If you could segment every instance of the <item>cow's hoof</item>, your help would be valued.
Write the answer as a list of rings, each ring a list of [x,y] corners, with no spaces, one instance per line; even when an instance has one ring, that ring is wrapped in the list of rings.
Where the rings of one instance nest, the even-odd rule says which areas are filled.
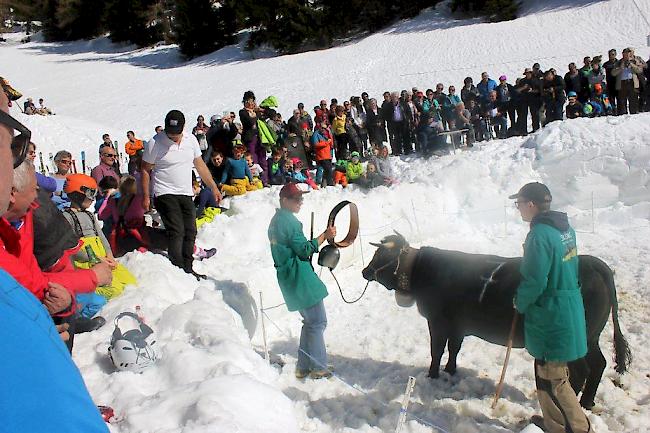
[[[430,370],[428,374],[428,377],[432,379],[438,379],[439,377],[439,372],[437,371],[433,372]]]
[[[454,367],[446,366],[444,370],[444,371],[453,376],[454,375],[456,374],[456,367]]]
[[[587,401],[586,399],[581,399],[580,401],[580,405],[584,408],[588,410],[592,410],[595,405],[595,402],[592,400]]]

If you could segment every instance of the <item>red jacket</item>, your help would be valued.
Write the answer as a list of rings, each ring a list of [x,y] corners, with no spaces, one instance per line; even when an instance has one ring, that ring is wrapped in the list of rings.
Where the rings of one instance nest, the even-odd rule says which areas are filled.
[[[0,268],[6,271],[23,286],[42,301],[49,282],[58,283],[67,289],[74,299],[75,293],[85,293],[94,291],[97,286],[97,279],[95,273],[91,270],[74,269],[70,260],[60,260],[57,267],[57,272],[43,272],[39,267],[33,252],[33,213],[31,208],[21,220],[22,224],[17,230],[4,218],[0,218]]]

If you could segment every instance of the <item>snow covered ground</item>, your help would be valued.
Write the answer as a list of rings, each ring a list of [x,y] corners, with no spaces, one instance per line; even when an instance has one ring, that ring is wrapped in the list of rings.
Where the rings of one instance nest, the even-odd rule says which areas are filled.
[[[299,316],[281,307],[268,311],[266,329],[272,358],[286,363],[281,371],[267,365],[263,359],[259,291],[267,307],[281,303],[265,230],[277,204],[277,188],[257,192],[231,202],[231,211],[200,230],[198,244],[218,247],[216,256],[195,266],[211,278],[201,284],[172,267],[161,255],[133,253],[123,259],[140,282],[102,310],[110,323],[99,331],[78,336],[74,357],[97,404],[113,405],[122,421],[110,427],[112,432],[377,432],[394,430],[408,375],[417,377],[406,432],[432,432],[429,422],[455,433],[520,431],[529,416],[537,412],[531,357],[522,350],[513,351],[502,401],[494,411],[489,407],[506,349],[472,338],[465,339],[456,376],[426,379],[429,360],[427,324],[414,309],[398,308],[389,292],[373,282],[361,302],[350,306],[341,300],[331,275],[322,274],[331,294],[325,301],[328,314],[327,346],[339,380],[299,382],[293,376],[300,325]],[[96,149],[105,131],[123,143],[126,130],[133,129],[141,138],[148,138],[170,108],[182,109],[189,120],[201,113],[207,116],[239,107],[243,91],[252,88],[260,98],[275,94],[285,115],[301,100],[309,108],[322,98],[345,97],[366,90],[375,97],[387,89],[432,87],[437,82],[460,84],[467,74],[477,78],[482,70],[514,77],[536,60],[562,71],[568,62],[631,45],[646,59],[645,36],[648,31],[640,14],[628,0],[557,2],[527,2],[524,17],[509,23],[488,24],[471,21],[444,22],[444,8],[429,11],[371,36],[333,49],[291,56],[255,58],[233,46],[185,64],[179,61],[174,46],[139,50],[111,45],[106,39],[64,44],[1,44],[2,74],[27,96],[44,97],[57,116],[22,116],[16,107],[12,113],[34,131],[34,140],[44,155],[68,148],[76,159],[86,150],[89,167],[97,163]],[[609,364],[595,400],[599,411],[588,414],[597,432],[650,432],[650,358],[648,326],[650,207],[650,113],[641,115],[557,123],[532,136],[487,143],[476,150],[425,161],[409,157],[392,161],[402,180],[397,186],[366,191],[335,188],[308,194],[299,217],[308,233],[310,211],[316,214],[316,231],[324,229],[330,209],[343,198],[357,203],[361,216],[361,235],[354,246],[345,249],[336,273],[347,298],[357,297],[365,284],[360,272],[375,251],[368,243],[398,230],[415,246],[427,245],[470,252],[518,256],[527,228],[506,196],[530,180],[541,180],[553,190],[555,208],[568,212],[577,231],[580,253],[599,256],[615,268],[623,330],[635,355],[630,373],[619,379],[611,365],[611,323],[604,330],[600,341]],[[163,359],[141,375],[114,371],[106,353],[115,314],[142,305],[147,321],[156,331]],[[650,1],[636,1],[650,16]],[[347,226],[344,216],[337,221],[341,232]]]

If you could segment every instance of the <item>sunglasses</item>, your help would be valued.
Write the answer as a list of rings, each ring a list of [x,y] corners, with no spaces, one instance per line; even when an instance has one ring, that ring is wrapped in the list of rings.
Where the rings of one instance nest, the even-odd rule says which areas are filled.
[[[70,160],[59,160],[55,162],[62,164],[69,165],[70,165],[72,161]]]
[[[3,124],[12,129],[19,132],[19,135],[13,137],[11,147],[13,158],[13,167],[16,168],[25,160],[31,138],[31,131],[7,113],[3,111],[0,111],[0,123]]]
[[[101,156],[109,158],[116,158],[117,155],[113,154],[111,154],[103,153]]]

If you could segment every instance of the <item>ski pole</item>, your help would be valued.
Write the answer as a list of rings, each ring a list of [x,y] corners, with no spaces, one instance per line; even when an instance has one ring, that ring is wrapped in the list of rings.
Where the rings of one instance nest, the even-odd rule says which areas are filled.
[[[76,162],[73,158],[72,163],[72,167],[73,173],[77,174]]]
[[[85,155],[85,151],[81,151],[81,157],[82,167],[82,171],[85,175],[86,169],[86,164]]]
[[[500,397],[508,364],[511,351],[513,344],[514,334],[516,330],[517,321],[519,313],[515,310],[514,314],[507,344],[507,348],[506,355],[503,366],[500,379],[495,394],[492,406],[492,409],[494,409]]]

